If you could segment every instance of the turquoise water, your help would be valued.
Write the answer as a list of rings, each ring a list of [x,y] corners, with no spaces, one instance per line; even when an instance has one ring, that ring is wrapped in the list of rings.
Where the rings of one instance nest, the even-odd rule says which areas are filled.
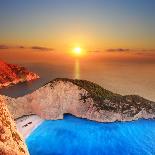
[[[65,115],[64,120],[49,121],[45,121],[27,138],[26,142],[31,155],[155,155],[155,120],[141,120],[130,122],[101,123],[96,122],[78,118],[71,115]]]

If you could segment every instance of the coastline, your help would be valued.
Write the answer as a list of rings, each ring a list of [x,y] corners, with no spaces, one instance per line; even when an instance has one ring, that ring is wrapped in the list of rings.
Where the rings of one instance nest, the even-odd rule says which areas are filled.
[[[17,129],[19,132],[24,138],[25,139],[41,124],[44,120],[38,116],[36,115],[27,115],[29,116],[24,116],[17,119],[15,121]]]

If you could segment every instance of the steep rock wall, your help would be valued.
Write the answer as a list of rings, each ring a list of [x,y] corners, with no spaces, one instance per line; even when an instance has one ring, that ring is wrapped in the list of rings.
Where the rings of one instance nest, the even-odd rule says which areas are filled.
[[[38,115],[44,119],[62,119],[65,113],[69,113],[74,115],[78,117],[85,118],[101,122],[126,121],[135,120],[139,118],[155,118],[155,103],[147,100],[141,97],[134,95],[123,96],[115,94],[100,87],[99,86],[87,81],[77,81],[62,79],[57,79],[47,84],[41,88],[30,94],[25,96],[14,99],[10,98],[6,98],[7,105],[14,118],[17,118],[24,115],[34,114]],[[92,85],[94,90],[97,87],[101,92],[101,93],[97,91],[93,92],[92,91]],[[82,82],[82,87],[81,84],[79,86],[79,82]],[[88,86],[91,90],[87,89]]]
[[[0,155],[29,155],[26,145],[25,145],[23,140],[19,133],[17,132],[15,124],[8,110],[6,104],[5,106],[5,101],[1,95],[0,97]]]

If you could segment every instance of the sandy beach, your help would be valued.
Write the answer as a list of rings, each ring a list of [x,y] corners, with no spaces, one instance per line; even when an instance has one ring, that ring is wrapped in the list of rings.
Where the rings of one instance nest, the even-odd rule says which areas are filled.
[[[17,128],[17,129],[21,134],[24,138],[25,139],[41,124],[44,120],[38,116],[36,115],[30,115],[28,116],[24,116],[15,120],[15,121]]]

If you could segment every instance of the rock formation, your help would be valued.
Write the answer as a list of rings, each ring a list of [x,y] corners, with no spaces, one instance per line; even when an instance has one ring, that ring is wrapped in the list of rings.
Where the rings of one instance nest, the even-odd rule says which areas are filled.
[[[0,155],[29,155],[27,148],[22,139],[22,138],[16,130],[15,124],[11,117],[11,116],[7,108],[7,107],[4,102],[3,98],[0,95]]]
[[[10,111],[15,119],[24,115],[36,114],[45,119],[62,119],[65,113],[69,113],[74,115],[78,117],[84,118],[101,122],[126,121],[137,120],[135,119],[143,118],[147,119],[151,118],[155,118],[155,102],[153,102],[136,95],[128,95],[124,96],[117,94],[111,92],[105,89],[94,83],[84,80],[60,79],[55,79],[39,89],[30,94],[17,98],[13,98],[5,97],[6,102]]]
[[[25,67],[17,66],[19,65],[8,64],[2,61],[0,61],[0,88],[3,87],[8,86],[12,84],[16,84],[20,82],[28,81],[33,80],[38,78],[40,77],[36,74],[32,72],[29,72]]]

